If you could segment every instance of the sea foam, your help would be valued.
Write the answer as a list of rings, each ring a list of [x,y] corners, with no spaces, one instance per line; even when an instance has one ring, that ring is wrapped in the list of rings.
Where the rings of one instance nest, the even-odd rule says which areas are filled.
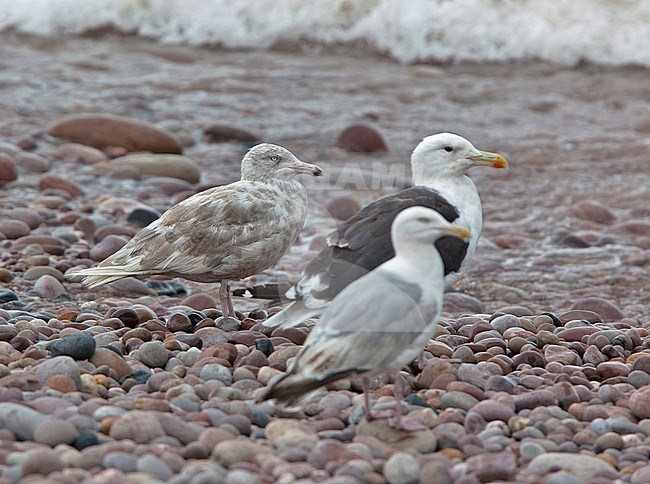
[[[182,0],[0,0],[0,31],[10,29],[40,35],[78,34],[107,27],[118,31],[156,39],[164,43],[266,49],[280,44],[363,45],[404,63],[423,62],[485,62],[541,59],[571,66],[583,61],[607,65],[635,64],[650,67],[650,1],[644,0]]]

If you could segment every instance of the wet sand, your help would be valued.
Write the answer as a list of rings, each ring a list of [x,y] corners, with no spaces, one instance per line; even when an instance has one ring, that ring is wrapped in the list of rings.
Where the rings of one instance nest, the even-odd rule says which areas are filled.
[[[203,183],[222,182],[237,177],[239,151],[238,146],[203,143],[200,129],[217,122],[244,127],[261,134],[264,140],[285,144],[307,159],[327,166],[372,169],[373,163],[404,163],[421,137],[440,131],[458,132],[480,147],[501,152],[512,161],[509,173],[476,168],[472,173],[484,199],[485,233],[476,260],[461,286],[494,310],[506,302],[526,304],[535,309],[566,309],[572,300],[590,293],[610,298],[634,317],[648,317],[650,300],[641,290],[648,285],[647,266],[638,262],[647,255],[647,234],[636,237],[612,226],[593,226],[570,217],[571,206],[585,199],[606,204],[621,222],[636,219],[649,220],[644,201],[650,191],[650,171],[646,165],[649,139],[647,70],[632,68],[602,68],[591,66],[569,69],[547,64],[428,66],[404,66],[366,55],[308,55],[278,52],[234,52],[174,46],[169,47],[129,37],[41,39],[4,34],[1,79],[4,93],[0,122],[0,135],[9,140],[42,128],[63,115],[92,111],[123,115],[161,124],[196,142],[184,151],[203,167]],[[386,138],[390,152],[377,155],[351,155],[332,146],[341,128],[355,121],[373,124]],[[595,230],[597,238],[607,236],[614,242],[602,248],[570,251],[552,258],[561,234]],[[326,203],[342,191],[322,184],[312,187],[315,205]],[[515,302],[503,297],[507,289],[495,290],[497,285],[514,287],[521,292]],[[364,204],[379,194],[363,190],[353,194]],[[550,259],[550,267],[538,268],[534,262]],[[400,170],[408,179],[408,167]]]

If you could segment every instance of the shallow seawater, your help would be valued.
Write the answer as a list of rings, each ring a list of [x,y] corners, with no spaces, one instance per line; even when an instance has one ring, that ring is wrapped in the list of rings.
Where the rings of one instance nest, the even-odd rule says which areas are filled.
[[[381,52],[400,62],[437,61],[505,62],[539,59],[572,66],[584,61],[605,65],[650,65],[650,53],[647,48],[650,31],[650,4],[644,0],[573,0],[569,2],[540,2],[536,0],[520,0],[513,2],[498,0],[414,0],[405,4],[399,0],[324,0],[309,2],[298,0],[196,0],[190,2],[176,2],[168,0],[127,1],[115,0],[90,4],[84,0],[35,0],[30,3],[0,0],[0,31],[11,29],[24,33],[54,36],[64,34],[91,34],[113,31],[154,39],[166,44],[217,45],[229,48],[268,48],[282,46],[300,50],[337,46],[356,48],[363,46],[375,52]]]
[[[650,87],[647,69],[582,65],[575,68],[540,62],[503,64],[401,65],[388,59],[352,52],[310,54],[281,51],[227,51],[209,48],[170,46],[128,36],[42,38],[7,32],[0,34],[0,139],[12,141],[29,132],[40,132],[53,120],[72,113],[101,112],[133,117],[164,126],[189,141],[184,153],[201,164],[203,184],[228,182],[237,178],[243,146],[232,143],[210,144],[201,135],[202,129],[214,122],[240,126],[261,134],[264,140],[285,145],[305,160],[316,163],[332,175],[308,183],[313,209],[302,241],[278,267],[295,278],[311,236],[326,234],[337,223],[327,214],[326,203],[342,195],[352,195],[364,204],[394,190],[394,183],[409,179],[408,155],[423,136],[449,130],[467,137],[480,149],[500,152],[510,160],[510,171],[476,168],[471,173],[482,194],[485,218],[484,233],[478,252],[459,288],[478,298],[490,312],[512,303],[538,310],[567,310],[576,299],[594,295],[610,300],[630,316],[645,319],[650,316],[650,234],[625,228],[628,221],[649,222],[650,168]],[[390,148],[387,153],[364,155],[346,153],[333,145],[342,127],[360,121],[379,129]],[[575,216],[572,207],[585,199],[602,203],[618,218],[612,225],[601,225]],[[81,173],[90,197],[136,190],[133,181],[112,181]],[[560,242],[569,233],[594,241],[587,249],[568,247]],[[69,166],[58,166],[52,171],[76,177]]]

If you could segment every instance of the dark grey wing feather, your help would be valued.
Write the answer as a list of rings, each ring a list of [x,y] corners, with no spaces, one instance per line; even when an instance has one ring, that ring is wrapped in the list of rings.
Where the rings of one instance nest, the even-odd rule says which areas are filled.
[[[436,191],[428,187],[416,186],[378,200],[366,206],[345,222],[328,237],[333,244],[325,248],[303,270],[303,279],[319,278],[322,284],[311,289],[311,297],[330,300],[353,281],[366,274],[394,256],[390,233],[392,222],[400,211],[412,206],[422,206],[436,210],[447,220],[452,222],[460,216],[458,210]],[[442,257],[445,270],[445,275],[458,270],[466,254],[468,244],[460,239],[452,237],[444,237],[435,243]],[[295,294],[300,298],[300,284]]]
[[[446,275],[452,272],[458,272],[464,259],[465,259],[469,244],[461,239],[456,237],[448,236],[443,236],[434,243],[441,256],[444,268],[444,274]]]

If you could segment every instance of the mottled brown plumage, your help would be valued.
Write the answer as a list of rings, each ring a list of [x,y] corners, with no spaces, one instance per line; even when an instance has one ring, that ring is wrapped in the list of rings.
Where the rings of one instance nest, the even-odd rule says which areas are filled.
[[[297,173],[307,173],[317,176],[323,173],[317,166],[302,162],[286,149],[272,144],[263,144],[253,147],[242,160],[242,179],[229,185],[213,188],[197,194],[172,207],[157,220],[137,233],[127,245],[95,267],[74,271],[72,277],[82,276],[85,286],[94,287],[128,276],[141,276],[160,274],[201,282],[221,282],[223,288],[220,292],[224,314],[234,316],[228,289],[228,281],[244,278],[262,271],[274,265],[295,241],[305,221],[308,203],[306,189],[293,177]]]

